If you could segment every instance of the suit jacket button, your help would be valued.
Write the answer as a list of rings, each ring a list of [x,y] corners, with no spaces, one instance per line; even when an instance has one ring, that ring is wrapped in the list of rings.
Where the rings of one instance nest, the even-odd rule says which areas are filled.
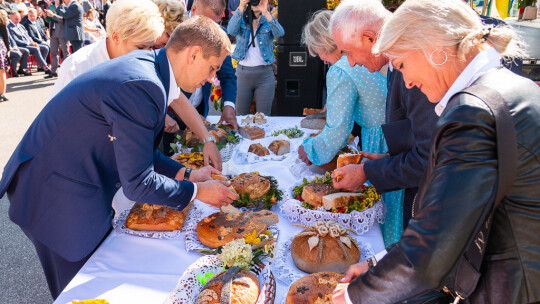
[[[122,187],[121,186],[121,183],[119,182],[118,182],[114,185],[118,188]]]

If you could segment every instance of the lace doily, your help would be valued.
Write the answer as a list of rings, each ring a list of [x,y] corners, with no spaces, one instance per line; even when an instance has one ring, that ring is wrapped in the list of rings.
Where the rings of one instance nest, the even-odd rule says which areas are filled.
[[[384,203],[380,201],[374,204],[373,207],[363,211],[362,212],[354,211],[348,214],[327,212],[324,208],[320,207],[316,210],[312,210],[304,208],[299,200],[295,199],[292,191],[294,187],[302,184],[302,180],[300,180],[290,186],[286,193],[287,199],[280,207],[281,212],[292,222],[299,222],[304,225],[311,226],[318,221],[334,221],[347,228],[351,228],[357,233],[361,235],[370,230],[372,226],[376,221],[381,224],[384,224],[385,212],[386,212]]]
[[[164,302],[164,304],[190,304],[194,303],[203,286],[196,278],[197,274],[202,275],[209,272],[216,274],[223,271],[223,267],[220,265],[221,261],[217,256],[204,256],[188,267],[179,280],[176,287],[169,295]],[[270,304],[274,303],[276,288],[276,281],[269,267],[262,264],[258,264],[253,267],[252,272],[257,275],[260,283],[260,293],[256,304]]]
[[[296,267],[291,255],[291,244],[294,238],[292,237],[282,245],[278,246],[272,267],[273,272],[278,279],[287,285],[290,285],[299,279],[309,274],[302,271]],[[375,255],[374,251],[369,243],[363,241],[359,238],[353,235],[351,235],[357,242],[360,248],[361,258],[360,256],[360,261],[366,260],[370,257]]]
[[[222,148],[219,152],[221,156],[222,160],[223,163],[228,161],[231,159],[238,144],[227,143],[224,148]],[[178,153],[175,153],[174,155],[182,153],[191,153],[193,149],[188,147],[183,147],[177,142],[176,144],[178,148]]]
[[[195,211],[193,207],[188,214],[188,219],[185,220],[184,225],[180,230],[168,231],[145,231],[133,230],[126,227],[126,219],[133,205],[121,212],[121,214],[113,219],[113,228],[118,232],[141,237],[152,238],[171,239],[178,238],[181,234],[181,232],[185,229],[187,220],[194,215]],[[175,209],[175,208],[168,206],[168,208]]]
[[[192,209],[188,218],[184,223],[183,229],[185,230],[186,248],[187,251],[205,250],[211,249],[201,243],[196,232],[197,224],[206,217],[214,213],[219,212],[219,209],[212,207],[197,200],[195,200],[194,205]],[[279,230],[276,224],[268,227],[268,229],[277,240],[279,234]],[[243,212],[247,211],[244,207],[239,209]]]
[[[247,163],[251,164],[266,161],[282,161],[292,156],[297,154],[298,148],[302,142],[300,138],[294,139],[290,139],[286,136],[282,134],[278,136],[272,137],[266,137],[261,139],[253,140],[244,140],[239,144],[233,159],[237,163]],[[248,152],[250,145],[258,143],[267,148],[275,140],[287,140],[290,144],[290,152],[283,155],[277,155],[268,149],[270,154],[265,156],[259,156],[253,153]]]

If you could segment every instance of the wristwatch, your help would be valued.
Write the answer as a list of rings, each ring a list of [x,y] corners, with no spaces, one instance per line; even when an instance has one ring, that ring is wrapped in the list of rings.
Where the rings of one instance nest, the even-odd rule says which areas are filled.
[[[191,173],[192,171],[192,169],[188,168],[186,168],[184,175],[183,181],[188,181]]]
[[[203,140],[202,143],[203,145],[211,141],[215,143],[216,143],[216,141],[214,137],[214,135],[213,137],[212,135],[208,137]]]

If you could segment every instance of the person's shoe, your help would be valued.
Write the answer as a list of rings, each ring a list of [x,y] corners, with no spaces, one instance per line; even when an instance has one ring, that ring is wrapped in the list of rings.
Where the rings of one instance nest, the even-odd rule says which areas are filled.
[[[0,101],[8,101],[9,100],[5,95],[1,94],[0,95]]]
[[[18,70],[18,72],[16,72],[20,75],[29,76],[33,75],[29,72],[24,70]]]
[[[43,77],[46,79],[55,78],[53,77],[58,77],[58,74],[56,72],[52,73],[54,72],[50,72],[47,76]]]

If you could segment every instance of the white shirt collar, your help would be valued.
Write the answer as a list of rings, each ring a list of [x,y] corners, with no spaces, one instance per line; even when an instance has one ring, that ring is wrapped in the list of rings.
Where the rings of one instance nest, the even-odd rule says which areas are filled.
[[[470,86],[481,76],[488,71],[501,65],[501,55],[497,52],[495,48],[492,47],[487,50],[480,53],[473,59],[458,77],[435,108],[436,115],[440,116],[446,107],[451,97],[455,94]]]
[[[180,97],[180,88],[178,88],[171,64],[167,56],[167,59],[169,67],[169,79],[170,77],[169,92],[167,101],[167,105],[170,105],[172,101]]]

